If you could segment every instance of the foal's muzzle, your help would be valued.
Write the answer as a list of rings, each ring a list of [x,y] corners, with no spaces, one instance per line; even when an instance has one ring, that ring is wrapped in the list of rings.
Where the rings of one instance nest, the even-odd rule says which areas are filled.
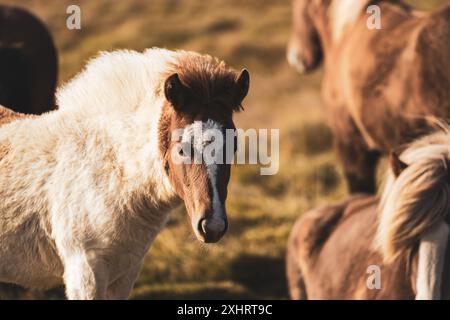
[[[226,217],[222,218],[223,217],[209,217],[207,218],[202,218],[198,220],[197,227],[197,231],[196,233],[199,240],[205,243],[215,243],[219,241],[223,236],[226,232],[228,228],[228,222]]]

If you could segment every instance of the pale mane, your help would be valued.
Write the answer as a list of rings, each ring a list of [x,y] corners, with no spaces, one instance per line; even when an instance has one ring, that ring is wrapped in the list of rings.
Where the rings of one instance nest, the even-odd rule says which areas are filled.
[[[206,100],[222,95],[229,95],[230,88],[234,85],[236,74],[233,70],[228,69],[223,61],[210,56],[188,51],[172,51],[164,49],[154,48],[140,53],[135,51],[123,50],[101,53],[90,61],[82,72],[57,91],[57,103],[60,110],[84,110],[90,114],[119,112],[123,113],[134,112],[142,106],[161,106],[163,101],[162,86],[167,77],[174,73],[178,73],[182,81],[194,92],[196,96]]]
[[[70,109],[85,110],[90,113],[134,112],[144,101],[151,105],[157,99],[156,92],[161,82],[161,78],[171,64],[176,61],[176,52],[168,50],[155,48],[149,49],[142,53],[128,50],[122,50],[111,52],[102,52],[96,57],[90,60],[85,69],[72,80],[57,90],[57,103],[61,111]]]
[[[338,42],[343,35],[346,29],[354,24],[360,15],[364,12],[370,1],[368,0],[333,0],[330,9],[330,17],[332,28],[332,36],[334,42]]]
[[[386,261],[392,261],[409,253],[419,241],[421,236],[433,226],[446,218],[450,209],[450,188],[449,183],[450,165],[450,134],[448,129],[444,128],[443,130],[420,139],[410,145],[400,156],[401,160],[409,166],[396,178],[391,171],[387,177],[383,191],[380,209],[380,218],[377,235],[377,243],[381,250]]]

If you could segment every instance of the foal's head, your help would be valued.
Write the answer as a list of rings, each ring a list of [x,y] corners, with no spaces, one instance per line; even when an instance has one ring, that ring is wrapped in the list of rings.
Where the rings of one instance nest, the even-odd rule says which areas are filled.
[[[164,95],[167,100],[160,123],[160,143],[164,158],[165,169],[176,192],[184,201],[196,237],[201,241],[207,243],[213,243],[219,241],[226,231],[228,226],[225,204],[227,196],[227,187],[230,177],[230,161],[227,160],[225,132],[227,129],[236,130],[231,115],[242,108],[241,104],[249,89],[249,74],[245,69],[238,74],[231,70],[225,68],[224,64],[211,57],[192,54],[187,54],[177,64],[172,74],[168,75],[164,83]],[[235,149],[229,153],[234,154]]]
[[[290,40],[289,41],[287,51],[287,59],[289,63],[293,67],[300,73],[305,73],[315,69],[321,62],[323,57],[322,48],[317,27],[314,22],[314,17],[318,14],[317,11],[318,5],[323,1],[315,0],[293,0],[293,28]]]

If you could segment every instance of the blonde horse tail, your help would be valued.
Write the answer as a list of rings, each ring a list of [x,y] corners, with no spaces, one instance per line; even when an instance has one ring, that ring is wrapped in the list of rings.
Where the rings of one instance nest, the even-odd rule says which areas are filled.
[[[381,201],[379,221],[376,239],[377,245],[381,250],[385,263],[390,263],[411,253],[414,248],[418,248],[422,238],[434,228],[443,222],[450,211],[450,197],[448,157],[450,147],[446,144],[422,146],[412,151],[406,151],[403,155],[405,163],[391,154],[391,162],[392,172],[388,177]]]

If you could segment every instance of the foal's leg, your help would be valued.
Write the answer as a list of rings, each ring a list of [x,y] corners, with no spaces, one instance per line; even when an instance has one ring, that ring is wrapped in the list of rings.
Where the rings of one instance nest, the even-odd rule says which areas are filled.
[[[131,268],[124,274],[117,279],[108,286],[107,293],[107,298],[114,300],[121,300],[128,299],[130,295],[138,276],[142,266],[142,262],[141,262]]]
[[[66,294],[68,299],[73,300],[81,300],[106,299],[107,281],[107,269],[103,261],[95,257],[95,254],[91,254],[84,252],[80,252],[75,254],[71,254],[64,259],[64,280],[66,288]]]

